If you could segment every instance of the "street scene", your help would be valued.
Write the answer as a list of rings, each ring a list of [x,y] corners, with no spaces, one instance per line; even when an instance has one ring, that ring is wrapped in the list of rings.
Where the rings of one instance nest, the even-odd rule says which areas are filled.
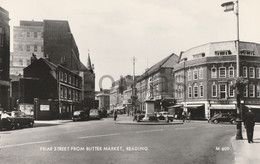
[[[155,164],[228,164],[259,164],[260,159],[257,154],[260,150],[260,24],[255,20],[259,19],[260,12],[256,6],[260,5],[259,0],[237,1],[218,0],[214,1],[201,0],[196,2],[185,0],[174,1],[142,0],[96,0],[77,0],[73,2],[68,0],[44,1],[22,0],[0,0],[0,152],[1,156],[0,163],[8,164],[35,163],[49,163],[126,164],[130,163]]]

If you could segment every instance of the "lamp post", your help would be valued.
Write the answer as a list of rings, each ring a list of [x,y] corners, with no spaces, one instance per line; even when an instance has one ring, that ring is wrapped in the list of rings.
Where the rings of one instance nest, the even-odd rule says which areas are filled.
[[[236,44],[237,52],[236,60],[237,72],[237,77],[235,85],[236,87],[236,92],[237,110],[237,120],[236,118],[237,124],[237,130],[236,139],[239,140],[243,139],[242,132],[242,110],[241,101],[242,89],[244,85],[244,79],[241,79],[240,74],[240,64],[239,57],[240,53],[239,42],[240,38],[239,37],[239,0],[237,0],[236,3],[236,12],[234,9],[235,3],[232,1],[224,3],[220,6],[225,7],[225,12],[233,11],[235,13],[237,20],[237,40]]]

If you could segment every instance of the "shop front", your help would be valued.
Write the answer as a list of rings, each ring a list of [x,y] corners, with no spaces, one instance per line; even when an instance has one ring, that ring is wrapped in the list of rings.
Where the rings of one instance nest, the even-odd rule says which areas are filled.
[[[236,104],[211,104],[210,109],[210,118],[212,117],[216,114],[222,113],[223,115],[223,113],[226,114],[236,115]]]
[[[184,110],[185,111],[189,113],[189,111],[191,115],[191,119],[205,119],[205,104],[185,104],[187,105],[183,106]]]

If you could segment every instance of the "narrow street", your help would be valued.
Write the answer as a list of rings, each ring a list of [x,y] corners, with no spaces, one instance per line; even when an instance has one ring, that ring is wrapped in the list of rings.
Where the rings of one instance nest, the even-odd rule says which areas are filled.
[[[169,163],[180,164],[191,163],[195,164],[226,163],[233,163],[234,156],[230,140],[236,133],[236,126],[228,124],[210,124],[204,121],[191,121],[193,122],[177,125],[129,125],[115,124],[111,117],[106,119],[81,122],[66,122],[59,125],[37,126],[37,124],[32,128],[27,128],[11,131],[1,131],[0,134],[1,139],[0,142],[1,163],[91,163],[103,164],[101,163],[118,164],[124,163],[161,164]]]

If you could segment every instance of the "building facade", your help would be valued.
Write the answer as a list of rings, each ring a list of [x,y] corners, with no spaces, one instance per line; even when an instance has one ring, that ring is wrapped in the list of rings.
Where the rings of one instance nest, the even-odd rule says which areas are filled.
[[[155,111],[157,112],[165,110],[167,110],[167,107],[173,104],[174,103],[173,86],[173,81],[174,79],[172,75],[172,71],[177,63],[180,57],[175,54],[172,54],[170,55],[154,65],[150,68],[142,75],[138,78],[136,83],[137,97],[138,97],[136,105],[138,110],[142,111],[145,110],[145,104],[146,100],[152,100],[154,101]]]
[[[103,110],[107,110],[105,111],[109,110],[110,104],[110,90],[106,89],[103,90],[103,88],[101,91],[96,94],[96,99],[98,100],[99,104],[99,109]]]
[[[239,42],[239,52],[238,54],[236,41],[228,41],[226,42],[218,42],[205,44],[197,47],[192,48],[182,53],[179,62],[173,71],[174,80],[174,95],[177,101],[176,107],[176,112],[185,111],[191,112],[192,119],[202,119],[211,118],[214,114],[220,112],[224,113],[237,114],[237,103],[236,82],[239,76],[247,82],[239,89],[243,89],[242,97],[242,101],[243,106],[252,107],[259,118],[260,110],[260,53],[259,55],[260,45],[256,43],[244,42]],[[239,64],[240,76],[237,75],[237,57],[239,53]]]
[[[3,110],[7,110],[10,108],[9,105],[9,100],[10,78],[9,74],[10,68],[10,35],[9,16],[9,12],[4,9],[1,6],[0,9],[0,109]]]
[[[44,119],[54,119],[52,118],[70,119],[72,115],[73,111],[82,110],[83,106],[82,77],[66,68],[61,65],[56,65],[52,63],[46,59],[41,58],[33,60],[31,65],[30,65],[24,69],[24,77],[22,78],[25,82],[20,84],[21,95],[20,96],[20,103],[27,103],[31,104],[35,103],[35,97],[39,100],[50,101],[51,105],[50,106],[50,111],[45,112],[51,113],[48,118],[47,116],[44,116],[44,112],[42,117],[39,118]],[[26,83],[34,84],[32,85],[26,85]],[[30,82],[34,79],[34,83]]]

